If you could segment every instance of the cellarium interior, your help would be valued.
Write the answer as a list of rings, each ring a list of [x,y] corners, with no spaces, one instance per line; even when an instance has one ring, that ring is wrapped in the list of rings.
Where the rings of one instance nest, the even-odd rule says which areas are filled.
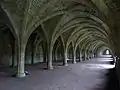
[[[16,80],[22,80],[29,85],[29,81],[25,79],[34,80],[32,81],[36,83],[40,81],[35,81],[35,76],[37,80],[41,80],[45,82],[39,84],[41,85],[47,81],[43,80],[49,80],[54,83],[54,79],[56,80],[62,76],[66,75],[70,72],[75,73],[74,78],[76,74],[82,75],[80,79],[82,84],[88,78],[84,79],[82,77],[90,73],[86,68],[89,68],[90,71],[94,67],[95,69],[102,68],[104,76],[106,73],[106,69],[105,65],[107,64],[107,72],[110,70],[114,75],[113,77],[116,84],[116,81],[119,87],[120,83],[120,42],[119,37],[120,39],[120,17],[119,19],[120,13],[120,0],[0,0],[0,86],[1,90],[8,90],[7,86],[10,87],[9,85],[15,86]],[[34,85],[30,83],[31,85],[31,90],[40,90],[40,88],[47,90],[85,90],[81,88],[85,85],[81,85],[81,87],[77,88],[80,85],[72,86],[75,88],[70,87],[66,89],[53,89],[55,88],[49,89],[45,89],[42,87],[47,87],[48,84],[44,86],[40,86],[33,89]],[[67,78],[63,77],[66,79],[60,78],[67,83],[72,81],[66,80]],[[91,79],[96,73],[91,71],[91,72]],[[23,90],[28,90],[27,84],[25,88],[23,85]],[[18,90],[21,88],[17,89],[16,87],[13,89],[8,89],[11,90]],[[21,85],[22,81],[17,81],[19,82],[18,86]],[[82,72],[83,68],[85,72],[83,75]],[[107,90],[120,90],[119,89],[112,89]],[[41,78],[43,74],[46,77]],[[70,76],[72,80],[73,78],[74,77]],[[87,90],[92,90],[90,89],[84,89]],[[15,84],[10,84],[12,82]]]

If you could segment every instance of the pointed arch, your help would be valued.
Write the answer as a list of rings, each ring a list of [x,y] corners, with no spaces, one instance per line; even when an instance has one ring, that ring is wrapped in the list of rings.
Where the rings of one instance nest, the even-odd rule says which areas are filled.
[[[65,47],[64,46],[64,42],[62,38],[62,36],[59,36],[55,42],[54,46],[53,47],[53,61],[56,62],[62,62],[64,65],[64,53]]]
[[[9,16],[9,15],[5,9],[1,7],[3,6],[0,5],[0,23],[3,23],[9,28],[13,35],[16,40],[17,40],[18,36],[18,33],[14,24]]]
[[[26,50],[26,57],[25,55],[26,59],[26,63],[29,64],[42,63],[48,61],[46,60],[47,58],[47,41],[46,32],[45,34],[42,26],[41,24],[40,26],[35,29],[35,30],[30,36],[27,43]]]
[[[76,61],[78,61],[79,60],[80,62],[80,51],[79,44],[76,49]]]
[[[13,34],[10,29],[6,24],[2,23],[0,23],[0,67],[7,67],[12,66],[13,67],[17,65],[17,61],[16,59],[17,53],[16,52],[15,37],[14,38]]]
[[[9,39],[6,39],[9,40],[10,43],[8,44],[10,44],[9,47],[10,48],[11,47],[12,58],[10,62],[10,65],[14,66],[13,67],[17,65],[17,59],[16,61],[17,57],[17,49],[16,51],[17,47],[18,34],[14,25],[10,17],[9,16],[9,15],[6,10],[1,6],[3,5],[0,5],[0,33],[5,33],[3,34],[4,36],[3,37],[1,36],[3,39],[5,35],[5,37]],[[7,40],[2,39],[5,41],[3,42],[2,43],[2,44]]]
[[[68,45],[67,49],[68,53],[68,61],[72,61],[73,59],[74,52],[73,54],[74,50],[74,48],[72,42]]]

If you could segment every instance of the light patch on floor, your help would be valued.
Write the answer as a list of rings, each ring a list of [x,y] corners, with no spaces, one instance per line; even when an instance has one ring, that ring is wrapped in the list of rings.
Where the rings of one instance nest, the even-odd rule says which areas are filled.
[[[111,69],[115,67],[115,65],[103,64],[87,64],[82,66],[84,67],[82,68],[94,69],[94,70],[97,69]]]
[[[101,61],[103,62],[100,61],[105,59],[101,58],[103,59],[96,58],[98,59],[88,60],[87,61],[75,64],[70,64],[66,67],[57,65],[56,68],[52,70],[46,70],[40,69],[40,66],[40,65],[32,67],[28,67],[28,71],[32,74],[30,76],[23,78],[15,78],[5,77],[3,79],[1,75],[0,82],[0,90],[104,90],[106,81],[107,80],[106,75],[108,72],[107,68],[108,69],[114,68],[114,65],[109,64],[109,62],[105,61],[106,62]],[[42,69],[45,65],[43,65],[43,67],[41,66]],[[109,90],[111,89],[106,89]],[[115,90],[117,89],[112,89]],[[106,58],[105,60],[107,60]],[[59,68],[60,67],[62,68]]]

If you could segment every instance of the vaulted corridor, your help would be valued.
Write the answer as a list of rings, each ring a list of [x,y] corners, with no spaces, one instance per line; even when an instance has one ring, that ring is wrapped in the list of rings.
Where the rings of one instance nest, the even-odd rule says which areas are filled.
[[[26,71],[27,69],[30,73],[30,75],[26,77],[22,78],[17,78],[5,76],[5,75],[5,73],[0,73],[0,90],[120,90],[118,87],[118,83],[117,78],[114,71],[115,65],[111,64],[112,58],[97,58],[89,60],[80,63],[74,64],[70,64],[67,67],[61,66],[56,65],[55,69],[51,70],[44,70],[44,64],[43,66],[40,64],[32,66],[26,66]]]
[[[120,16],[120,0],[0,0],[0,90],[62,90],[116,90],[120,84]],[[119,85],[117,84],[119,81]]]

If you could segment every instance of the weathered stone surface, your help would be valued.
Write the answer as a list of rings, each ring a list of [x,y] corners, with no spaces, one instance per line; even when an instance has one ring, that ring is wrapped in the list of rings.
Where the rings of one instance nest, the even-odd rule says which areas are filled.
[[[3,66],[7,66],[11,65],[14,66],[18,66],[18,73],[20,74],[24,72],[24,65],[27,64],[41,63],[45,62],[48,63],[48,69],[53,69],[53,65],[52,65],[54,61],[62,62],[66,67],[67,65],[67,61],[73,61],[74,64],[78,58],[79,53],[79,52],[83,55],[79,57],[80,60],[84,61],[87,59],[89,59],[93,54],[95,58],[97,55],[103,48],[112,50],[111,51],[113,56],[120,56],[120,49],[119,51],[120,42],[119,37],[120,39],[120,26],[119,28],[120,22],[120,18],[119,20],[120,13],[119,0],[49,0],[0,0],[0,65]],[[67,53],[66,55],[64,50],[66,49]],[[78,50],[75,49],[80,49]]]

